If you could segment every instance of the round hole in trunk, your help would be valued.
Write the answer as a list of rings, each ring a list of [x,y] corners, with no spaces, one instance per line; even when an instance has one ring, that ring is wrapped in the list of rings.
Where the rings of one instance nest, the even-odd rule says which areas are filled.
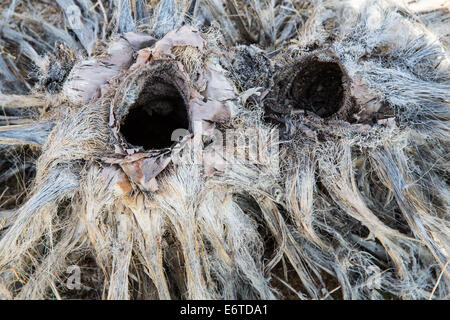
[[[127,113],[122,119],[120,129],[121,134],[127,143],[137,147],[141,147],[146,150],[169,148],[173,143],[172,138],[173,131],[177,129],[188,129],[189,123],[186,105],[182,95],[175,86],[165,82],[161,79],[153,78],[147,81],[138,98],[135,103],[131,105]]]
[[[329,117],[338,112],[344,103],[344,98],[343,73],[341,67],[336,62],[324,62],[312,60],[305,63],[297,74],[292,83],[291,92],[291,96],[294,101],[294,109],[310,111],[323,118]]]

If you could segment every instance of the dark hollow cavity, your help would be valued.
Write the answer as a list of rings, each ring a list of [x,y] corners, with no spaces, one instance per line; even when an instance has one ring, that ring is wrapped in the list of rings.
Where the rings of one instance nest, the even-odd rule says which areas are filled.
[[[147,150],[168,148],[173,144],[172,137],[173,131],[177,129],[188,129],[189,125],[187,110],[184,100],[181,95],[175,87],[166,83],[158,82],[154,78],[151,83],[147,83],[146,87],[141,92],[136,102],[132,105],[122,121],[120,131],[122,135],[128,143],[134,146],[139,146]]]
[[[344,102],[343,72],[337,63],[331,62],[310,61],[303,65],[300,71],[294,79],[291,89],[291,96],[294,101],[294,109],[310,111],[323,118],[329,117],[339,111]]]

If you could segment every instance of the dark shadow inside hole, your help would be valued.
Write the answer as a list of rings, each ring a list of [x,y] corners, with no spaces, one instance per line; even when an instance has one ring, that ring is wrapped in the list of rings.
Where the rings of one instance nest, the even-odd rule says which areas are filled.
[[[129,144],[142,147],[146,150],[167,148],[171,146],[173,142],[171,138],[174,130],[179,129],[188,129],[189,124],[186,107],[182,97],[175,87],[164,83],[149,83],[141,93],[135,104],[131,107],[128,113],[122,121],[120,132]]]
[[[310,61],[303,66],[294,80],[291,89],[291,96],[294,100],[294,108],[298,110],[300,109],[310,111],[323,118],[329,117],[340,110],[344,100],[343,73],[339,65],[333,62],[328,62]]]

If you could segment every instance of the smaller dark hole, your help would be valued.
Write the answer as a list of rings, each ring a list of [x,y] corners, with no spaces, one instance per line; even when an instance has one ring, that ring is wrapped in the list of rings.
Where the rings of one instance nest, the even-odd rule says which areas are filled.
[[[152,88],[144,89],[137,101],[135,105],[132,106],[122,122],[120,132],[129,144],[142,147],[146,150],[168,148],[173,144],[172,137],[173,132],[177,129],[188,129],[189,125],[187,114],[186,107],[182,98],[175,88],[169,85],[160,84]]]
[[[306,64],[298,73],[292,85],[291,96],[294,101],[294,108],[298,110],[300,109],[313,112],[319,116],[325,118],[330,116],[339,111],[343,103],[344,97],[344,90],[342,81],[343,73],[338,63],[313,61]]]

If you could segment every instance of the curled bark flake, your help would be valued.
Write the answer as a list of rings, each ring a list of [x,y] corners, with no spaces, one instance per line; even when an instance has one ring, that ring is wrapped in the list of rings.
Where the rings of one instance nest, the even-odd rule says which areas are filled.
[[[165,157],[149,158],[143,158],[139,160],[132,162],[124,162],[120,164],[121,167],[125,173],[131,180],[139,185],[143,190],[147,191],[154,192],[158,190],[158,186],[155,177],[161,172],[165,169],[170,162],[170,157],[164,156]]]
[[[175,47],[184,46],[189,46],[194,47],[201,51],[203,51],[206,45],[206,40],[202,36],[200,32],[194,28],[186,25],[177,30],[173,30],[167,33],[162,39],[157,42],[152,50],[152,60],[161,60],[174,59],[175,57],[171,50]]]

